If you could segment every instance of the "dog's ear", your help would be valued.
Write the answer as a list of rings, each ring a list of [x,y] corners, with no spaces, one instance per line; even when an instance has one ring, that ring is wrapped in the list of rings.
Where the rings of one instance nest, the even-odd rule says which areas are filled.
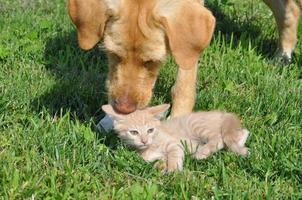
[[[98,43],[101,38],[103,34],[104,29],[106,20],[106,8],[105,4],[103,0],[68,0],[68,12],[70,17],[75,25],[76,25],[79,44],[82,49],[88,50],[94,47]]]
[[[159,22],[164,29],[168,39],[169,45],[170,50],[176,61],[179,66],[184,69],[190,69],[196,65],[200,54],[208,45],[212,37],[215,25],[215,18],[209,10],[201,5],[198,1],[179,1],[163,0],[159,0],[155,8],[154,12],[155,20]]]

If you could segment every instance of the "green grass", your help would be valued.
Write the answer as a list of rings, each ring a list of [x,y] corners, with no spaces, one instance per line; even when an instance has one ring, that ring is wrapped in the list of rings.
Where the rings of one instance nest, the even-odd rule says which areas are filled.
[[[94,126],[103,115],[99,107],[106,102],[105,80],[107,71],[105,53],[96,48],[88,52],[80,50],[77,44],[75,30],[67,15],[65,2],[61,0],[48,1],[44,0],[0,0],[0,196],[5,199],[189,199],[193,196],[206,199],[302,199],[302,68],[302,29],[299,30],[300,40],[297,46],[292,65],[285,67],[271,62],[273,51],[276,47],[276,31],[274,21],[270,12],[262,2],[233,0],[225,1],[212,0],[207,3],[217,18],[217,25],[214,39],[200,60],[196,110],[222,109],[237,113],[251,133],[247,143],[251,151],[251,156],[242,158],[223,150],[204,161],[197,161],[187,156],[183,172],[171,174],[162,175],[149,164],[144,163],[138,155],[121,144],[113,134],[99,133]],[[152,104],[170,102],[169,91],[175,79],[176,65],[170,58],[162,68]]]

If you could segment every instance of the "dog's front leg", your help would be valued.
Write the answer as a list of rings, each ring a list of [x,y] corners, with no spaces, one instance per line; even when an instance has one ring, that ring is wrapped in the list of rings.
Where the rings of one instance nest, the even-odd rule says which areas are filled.
[[[196,89],[197,66],[197,65],[197,63],[195,66],[189,69],[183,69],[179,66],[177,78],[175,84],[172,89],[173,106],[172,107],[171,116],[174,117],[182,115],[191,112],[195,103]]]
[[[277,24],[279,35],[279,42],[277,56],[282,58],[284,62],[290,62],[292,52],[295,47],[297,39],[297,32],[298,22],[300,14],[300,10],[299,7],[294,0],[264,0],[265,3],[270,7],[273,12]]]

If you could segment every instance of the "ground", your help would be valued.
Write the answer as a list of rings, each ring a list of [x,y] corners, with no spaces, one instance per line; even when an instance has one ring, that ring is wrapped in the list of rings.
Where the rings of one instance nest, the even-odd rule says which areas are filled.
[[[0,0],[0,196],[5,199],[195,199],[302,199],[302,193],[302,79],[302,41],[301,28],[299,32],[300,38],[292,62],[288,67],[272,60],[277,42],[276,27],[271,13],[263,2],[250,0],[209,0],[206,4],[214,13],[217,19],[217,27],[211,44],[200,58],[197,102],[194,110],[205,110],[220,109],[237,113],[242,119],[244,125],[251,133],[246,145],[250,148],[250,154],[247,158],[240,157],[228,151],[220,151],[206,160],[196,161],[187,154],[183,172],[164,175],[147,164],[134,152],[121,144],[113,133],[100,132],[94,127],[103,115],[100,106],[106,102],[106,92],[104,84],[107,72],[106,59],[101,44],[96,48],[87,52],[80,50],[77,43],[75,29],[71,23],[66,11],[66,3],[62,0]],[[174,81],[177,67],[174,61],[171,57],[162,67],[161,74],[157,83],[152,105],[171,101],[170,89]]]

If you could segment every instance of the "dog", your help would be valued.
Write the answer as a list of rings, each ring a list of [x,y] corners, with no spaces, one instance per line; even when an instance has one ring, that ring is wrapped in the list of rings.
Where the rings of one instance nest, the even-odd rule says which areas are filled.
[[[108,57],[109,69],[109,73],[107,81],[108,97],[115,110],[120,113],[126,114],[147,106],[152,96],[152,91],[158,75],[160,67],[163,62],[170,53],[174,56],[176,62],[179,66],[176,82],[172,90],[173,102],[173,106],[171,112],[171,116],[178,116],[190,112],[195,104],[195,87],[197,71],[197,65],[198,59],[203,50],[208,46],[212,37],[215,25],[215,19],[211,12],[201,4],[199,0],[68,0],[68,7],[69,14],[77,29],[78,41],[81,48],[88,50],[95,46],[103,36],[104,44]]]
[[[68,10],[72,21],[76,25],[79,45],[83,49],[87,50],[92,48],[103,38],[108,57],[109,69],[107,84],[109,101],[117,112],[127,114],[144,107],[149,103],[160,66],[168,54],[172,54],[179,67],[176,81],[172,89],[172,98],[173,104],[171,112],[172,117],[182,115],[191,111],[195,103],[195,89],[198,57],[209,44],[212,37],[215,25],[215,18],[209,10],[203,6],[203,0],[68,0]],[[301,0],[263,0],[272,10],[276,20],[279,33],[279,42],[278,55],[286,60],[290,60],[297,38],[297,29],[300,12]]]

